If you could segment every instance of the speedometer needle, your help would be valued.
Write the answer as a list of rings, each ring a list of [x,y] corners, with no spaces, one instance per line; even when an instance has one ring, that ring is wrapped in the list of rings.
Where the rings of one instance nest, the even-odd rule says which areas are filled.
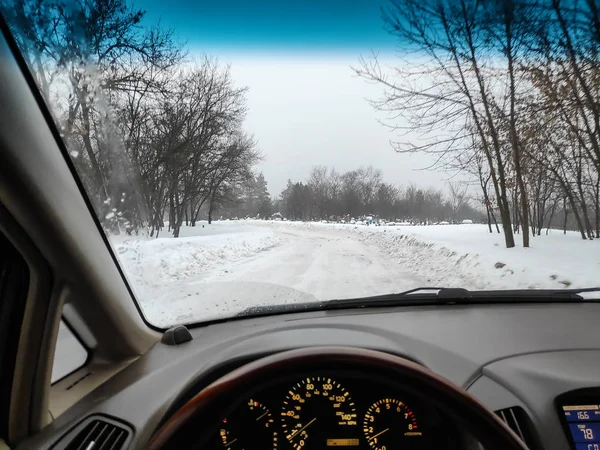
[[[290,439],[292,439],[304,430],[310,425],[314,422],[316,421],[316,417],[315,417],[303,427],[299,430],[292,434],[289,438]]]
[[[255,420],[258,421],[269,413],[269,411],[266,411]]]
[[[369,441],[381,435],[389,430],[389,428],[386,428],[386,429],[373,436],[372,436],[367,440]]]

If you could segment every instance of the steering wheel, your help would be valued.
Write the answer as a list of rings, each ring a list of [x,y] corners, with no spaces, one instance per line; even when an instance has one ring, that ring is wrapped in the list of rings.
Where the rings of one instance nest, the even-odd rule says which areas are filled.
[[[178,409],[154,434],[147,448],[151,450],[164,450],[174,448],[182,448],[184,430],[192,428],[197,436],[202,433],[200,424],[205,424],[217,421],[232,400],[239,398],[255,385],[290,370],[299,371],[309,367],[317,367],[357,369],[365,373],[383,375],[402,382],[407,391],[436,404],[439,408],[462,424],[487,450],[527,450],[527,447],[505,423],[465,390],[419,364],[400,357],[373,350],[345,347],[309,347],[270,355],[242,366],[228,373],[209,385]],[[211,428],[206,426],[205,433]]]

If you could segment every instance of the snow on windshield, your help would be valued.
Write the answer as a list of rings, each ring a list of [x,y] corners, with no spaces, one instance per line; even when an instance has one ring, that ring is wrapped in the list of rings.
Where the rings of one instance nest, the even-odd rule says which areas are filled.
[[[59,0],[52,2],[4,0],[0,8],[64,140],[70,156],[146,318],[158,326],[206,321],[245,313],[248,307],[377,295],[431,285],[477,289],[585,288],[600,284],[600,122],[599,98],[600,10],[588,8],[589,2],[509,2],[386,0],[283,2],[277,10],[265,1],[194,2],[178,9],[152,0]]]

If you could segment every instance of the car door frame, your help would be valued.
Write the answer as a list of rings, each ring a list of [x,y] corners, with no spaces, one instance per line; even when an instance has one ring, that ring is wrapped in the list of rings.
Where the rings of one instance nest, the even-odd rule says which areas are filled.
[[[52,342],[52,334],[56,334],[53,317],[60,311],[60,299],[52,295],[51,273],[47,264],[35,247],[4,207],[0,204],[0,233],[9,241],[24,260],[28,270],[28,284],[24,307],[17,313],[10,316],[11,321],[19,323],[15,328],[20,328],[18,336],[14,336],[4,345],[11,346],[16,353],[14,364],[3,364],[1,369],[4,379],[12,379],[9,404],[1,406],[8,409],[8,423],[4,424],[8,433],[1,437],[8,443],[18,442],[34,432],[38,431],[49,422],[48,411],[48,397],[40,387],[48,383],[47,370],[51,365],[54,347],[48,347],[48,343]],[[43,354],[47,354],[49,358],[39,358]]]
[[[11,445],[39,432],[55,419],[49,412],[50,390],[56,391],[55,399],[68,393],[68,400],[61,405],[61,413],[123,368],[149,350],[160,338],[159,331],[145,320],[122,270],[70,160],[64,143],[6,24],[0,17],[0,163],[0,199],[5,211],[0,218],[2,228],[26,259],[33,274],[18,346],[18,367],[2,369],[13,370],[19,389],[12,389],[8,436],[4,439]],[[86,341],[86,346],[92,354],[87,365],[54,385],[50,385],[52,364],[63,304],[69,304],[71,313],[69,322]],[[77,389],[69,389],[76,382]]]

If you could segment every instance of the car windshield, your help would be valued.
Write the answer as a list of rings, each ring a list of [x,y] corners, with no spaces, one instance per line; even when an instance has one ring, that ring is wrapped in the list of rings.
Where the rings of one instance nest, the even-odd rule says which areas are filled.
[[[65,147],[147,321],[160,327],[234,317],[251,308],[388,294],[422,286],[460,287],[473,290],[496,289],[583,288],[600,284],[600,10],[595,1],[527,0],[312,0],[297,2],[266,0],[130,0],[0,0],[2,14],[59,131]]]

